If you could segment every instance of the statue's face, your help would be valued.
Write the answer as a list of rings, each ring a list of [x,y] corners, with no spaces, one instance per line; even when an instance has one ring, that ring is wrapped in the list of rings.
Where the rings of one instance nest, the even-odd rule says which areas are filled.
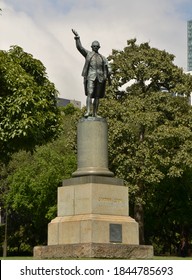
[[[94,41],[91,46],[93,51],[98,52],[98,51],[100,47],[100,45],[98,41]]]

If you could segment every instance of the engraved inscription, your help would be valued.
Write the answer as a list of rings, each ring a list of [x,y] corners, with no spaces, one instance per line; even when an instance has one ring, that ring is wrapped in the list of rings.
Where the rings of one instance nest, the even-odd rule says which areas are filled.
[[[111,198],[103,197],[99,197],[99,199],[98,200],[102,202],[112,202],[112,199]]]
[[[106,202],[117,203],[123,203],[123,200],[122,199],[118,199],[105,197],[99,197],[99,199],[98,200],[102,202]]]

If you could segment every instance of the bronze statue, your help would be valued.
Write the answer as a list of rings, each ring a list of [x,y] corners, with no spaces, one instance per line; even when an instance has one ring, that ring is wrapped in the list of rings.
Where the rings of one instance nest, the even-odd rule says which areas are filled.
[[[76,42],[76,46],[79,51],[85,58],[85,64],[82,73],[83,78],[84,76],[84,85],[85,95],[87,96],[86,103],[87,111],[85,115],[85,117],[91,116],[92,115],[94,117],[98,117],[97,113],[99,105],[99,99],[104,97],[105,93],[106,80],[109,79],[109,70],[108,63],[107,59],[98,52],[100,45],[98,41],[93,41],[91,46],[92,50],[93,51],[89,51],[84,48],[81,43],[79,34],[74,30],[72,29],[73,34],[74,32]],[[94,99],[93,106],[93,113],[91,114],[91,110],[92,98]]]

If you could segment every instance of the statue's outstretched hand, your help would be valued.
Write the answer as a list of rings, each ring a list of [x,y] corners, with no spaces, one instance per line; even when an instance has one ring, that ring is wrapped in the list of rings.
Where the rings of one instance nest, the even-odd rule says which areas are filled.
[[[79,34],[77,32],[77,30],[76,32],[73,28],[72,31],[75,36],[75,37],[79,37]]]

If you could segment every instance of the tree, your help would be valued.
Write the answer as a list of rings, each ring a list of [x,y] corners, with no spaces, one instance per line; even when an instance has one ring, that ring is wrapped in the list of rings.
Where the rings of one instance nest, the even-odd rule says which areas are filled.
[[[6,201],[9,206],[9,226],[8,230],[9,234],[9,247],[16,248],[21,251],[25,246],[31,249],[38,244],[46,244],[47,230],[47,226],[51,219],[52,219],[56,216],[57,194],[57,188],[62,185],[62,180],[65,178],[69,178],[76,165],[75,155],[66,150],[62,155],[59,151],[63,151],[63,147],[54,142],[54,146],[51,144],[39,148],[33,156],[29,155],[24,162],[20,164],[13,174],[9,178],[9,183],[10,189],[8,195],[7,193]]]
[[[42,63],[31,55],[23,51],[23,49],[17,46],[12,46],[9,51],[0,51],[0,85],[1,83],[0,93],[0,161],[7,162],[12,154],[22,149],[29,151],[33,151],[38,146],[46,143],[54,138],[59,132],[59,124],[60,113],[56,105],[57,92],[53,83],[48,80],[45,69]]]
[[[8,172],[7,176],[4,176],[9,185],[9,191],[5,198],[6,203],[9,207],[8,226],[8,238],[9,252],[15,252],[16,254],[20,254],[24,252],[31,253],[34,246],[40,244],[46,244],[47,236],[47,224],[56,216],[57,202],[57,188],[62,185],[62,180],[70,177],[72,173],[76,170],[76,158],[74,150],[75,134],[75,126],[77,119],[76,114],[78,114],[80,110],[72,110],[70,105],[70,110],[66,109],[67,114],[62,116],[63,122],[63,127],[61,135],[51,143],[38,147],[32,155],[23,151],[14,155],[8,166]],[[1,169],[1,173],[3,176],[3,169]]]
[[[185,170],[181,177],[174,177],[170,178],[166,177],[158,184],[151,185],[151,193],[153,194],[146,197],[145,214],[147,217],[145,220],[145,231],[146,241],[152,243],[154,247],[156,254],[165,254],[167,253],[172,254],[179,253],[179,246],[182,238],[184,238],[190,242],[192,231],[192,218],[191,214],[192,206],[192,184],[191,186],[192,178],[192,174],[191,170]]]
[[[123,51],[113,50],[112,55],[109,56],[112,72],[112,86],[108,89],[107,98],[101,105],[102,115],[108,119],[109,127],[109,160],[111,170],[118,176],[124,179],[130,186],[130,190],[131,200],[134,206],[134,216],[139,224],[140,232],[140,244],[145,244],[144,233],[144,211],[146,198],[152,191],[152,185],[161,183],[164,178],[181,177],[185,170],[192,167],[191,155],[192,137],[191,114],[191,108],[188,103],[187,96],[189,96],[192,86],[192,77],[183,73],[182,69],[173,64],[174,56],[165,51],[161,51],[155,48],[151,48],[148,43],[137,45],[135,39],[128,41],[126,46]],[[182,97],[174,95],[181,95]]]
[[[22,47],[14,46],[8,51],[0,51],[0,136],[0,162],[7,166],[13,154],[21,150],[33,152],[37,147],[50,141],[58,135],[60,130],[60,113],[56,103],[57,92],[53,83],[48,80],[45,69],[42,63],[31,55],[23,51]],[[8,187],[4,185],[1,189],[4,195],[8,191]],[[4,255],[6,255],[6,235],[5,233]],[[7,208],[1,198],[1,206],[3,205],[7,213]],[[7,222],[5,228],[7,227]]]

